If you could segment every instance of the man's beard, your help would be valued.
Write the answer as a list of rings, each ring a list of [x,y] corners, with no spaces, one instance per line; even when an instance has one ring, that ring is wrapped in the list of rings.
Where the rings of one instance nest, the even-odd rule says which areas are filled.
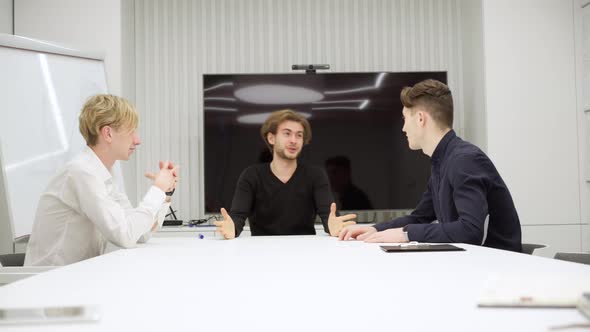
[[[285,152],[285,151],[284,147],[283,149],[277,149],[276,154],[283,159],[289,160],[293,160],[297,159],[300,153],[301,153],[301,149],[293,158],[292,156],[288,156]]]

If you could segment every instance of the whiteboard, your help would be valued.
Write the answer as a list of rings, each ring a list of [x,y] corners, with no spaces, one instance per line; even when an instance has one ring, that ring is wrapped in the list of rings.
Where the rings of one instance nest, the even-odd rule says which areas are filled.
[[[39,198],[50,180],[63,165],[81,151],[86,143],[78,130],[78,115],[85,101],[92,95],[99,93],[108,93],[103,58],[90,55],[43,42],[10,35],[0,35],[0,163],[3,177],[0,182],[0,198],[4,198],[7,211],[0,211],[0,223],[4,223],[3,233],[11,233],[12,239],[30,234]]]

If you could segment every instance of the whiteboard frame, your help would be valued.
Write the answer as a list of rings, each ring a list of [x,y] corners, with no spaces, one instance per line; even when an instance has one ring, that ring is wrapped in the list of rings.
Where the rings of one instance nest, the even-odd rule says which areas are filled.
[[[105,54],[100,52],[92,52],[77,50],[66,46],[40,40],[15,35],[5,34],[0,34],[0,47],[6,47],[31,51],[34,51],[52,54],[62,55],[105,61]]]
[[[8,34],[0,34],[0,47],[17,49],[36,52],[66,56],[95,60],[104,62],[105,58],[105,54],[100,52],[92,52],[79,50],[55,43],[31,38]],[[0,254],[15,253],[16,249],[15,243],[20,242],[28,242],[28,235],[17,238],[15,238],[15,228],[13,224],[13,218],[10,203],[10,197],[8,191],[6,190],[7,180],[4,168],[4,158],[0,145],[0,189],[0,228]],[[106,66],[105,69],[105,80],[108,92],[108,78],[106,74]]]

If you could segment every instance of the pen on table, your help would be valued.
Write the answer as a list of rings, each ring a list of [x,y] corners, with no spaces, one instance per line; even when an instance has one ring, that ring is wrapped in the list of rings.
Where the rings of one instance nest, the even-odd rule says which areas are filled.
[[[424,247],[429,247],[429,244],[427,243],[421,243],[414,241],[412,241],[408,243],[402,243],[394,245],[394,246],[398,246],[401,248],[405,248]]]

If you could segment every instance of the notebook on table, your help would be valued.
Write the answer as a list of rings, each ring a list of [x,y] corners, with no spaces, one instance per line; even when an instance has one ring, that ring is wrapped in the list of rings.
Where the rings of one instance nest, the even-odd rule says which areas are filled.
[[[444,251],[466,251],[462,248],[451,244],[439,244],[417,243],[401,243],[403,244],[385,245],[380,246],[383,251],[388,252],[421,252]]]
[[[493,276],[487,279],[484,284],[483,289],[478,299],[477,303],[479,307],[510,307],[541,308],[575,308],[582,294],[590,292],[590,281],[586,278],[570,275],[539,275],[535,274],[527,275],[518,275],[508,274]]]

